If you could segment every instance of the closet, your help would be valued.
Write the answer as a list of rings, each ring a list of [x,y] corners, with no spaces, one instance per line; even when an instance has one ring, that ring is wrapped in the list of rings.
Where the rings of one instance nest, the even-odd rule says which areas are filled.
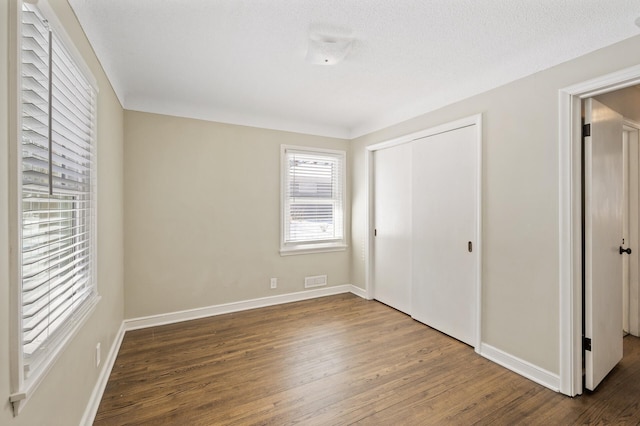
[[[409,136],[373,150],[373,295],[375,299],[408,314],[417,320],[474,347],[477,345],[479,308],[479,276],[480,137],[480,117],[472,118]]]

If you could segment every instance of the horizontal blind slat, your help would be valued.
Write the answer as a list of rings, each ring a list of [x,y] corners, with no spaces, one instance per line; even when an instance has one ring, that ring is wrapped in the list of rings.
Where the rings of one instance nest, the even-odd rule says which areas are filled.
[[[39,299],[42,292],[46,292],[50,284],[54,286],[60,285],[66,281],[70,276],[79,275],[77,276],[84,275],[82,272],[82,268],[88,264],[89,258],[79,258],[68,264],[68,267],[60,268],[59,273],[52,277],[45,274],[35,277],[30,278],[28,281],[29,285],[24,290],[23,305],[28,305]]]
[[[53,266],[51,259],[55,258],[59,258],[59,262],[63,262],[65,258],[60,258],[68,252],[70,257],[79,257],[83,255],[83,249],[84,241],[77,241],[77,237],[71,236],[68,238],[59,240],[55,242],[39,247],[35,249],[23,252],[23,265],[26,271],[23,275],[25,279],[29,278],[38,274]]]
[[[43,320],[44,326],[35,329],[31,329],[23,334],[25,354],[29,355],[36,351],[41,344],[46,340],[41,337],[43,333],[48,337],[56,332],[58,327],[62,325],[64,321],[73,315],[74,311],[87,296],[90,292],[85,292],[82,294],[75,294],[70,291],[62,295],[67,297],[59,297],[52,302],[52,307]],[[40,341],[35,341],[38,339],[43,339]]]
[[[41,264],[36,264],[33,271],[29,271],[27,265],[27,273],[24,274],[24,278],[25,282],[30,282],[30,285],[25,284],[23,290],[24,292],[30,290],[38,286],[41,281],[46,281],[48,274],[67,265],[74,265],[83,261],[83,259],[88,258],[88,253],[84,253],[90,248],[86,247],[77,251],[77,253],[64,251],[58,253],[58,257],[64,255],[63,257],[53,258],[48,259]],[[33,282],[29,281],[33,278]]]

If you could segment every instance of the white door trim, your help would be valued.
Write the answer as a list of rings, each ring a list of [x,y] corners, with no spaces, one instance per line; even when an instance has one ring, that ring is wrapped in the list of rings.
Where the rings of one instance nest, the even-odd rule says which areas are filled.
[[[629,235],[630,241],[636,249],[629,257],[629,287],[628,301],[629,303],[629,331],[632,336],[640,336],[640,319],[638,297],[639,290],[638,285],[639,258],[640,251],[638,227],[638,222],[630,219],[638,218],[638,185],[640,182],[638,179],[638,152],[640,136],[640,123],[625,118],[624,123],[624,129],[629,135],[628,145],[629,151],[629,215],[630,221],[629,226]]]
[[[630,189],[631,177],[631,160],[630,156],[631,148],[630,135],[638,130],[632,130],[623,123],[622,141],[623,139],[623,186],[622,190],[623,198],[623,207],[622,246],[626,248],[635,244],[635,238],[631,238],[631,221],[630,217],[631,203]],[[629,286],[630,282],[631,262],[632,257],[637,256],[637,250],[632,250],[631,254],[624,256],[622,260],[623,264],[622,286],[623,300],[623,333],[628,333],[630,326],[629,309],[630,307],[629,298],[631,294]]]
[[[367,194],[366,228],[364,246],[365,256],[365,286],[367,299],[373,299],[373,266],[372,262],[374,225],[373,218],[374,207],[373,172],[373,153],[377,150],[411,142],[417,139],[435,135],[468,126],[476,125],[477,161],[477,192],[478,196],[477,203],[477,217],[476,244],[477,268],[475,280],[476,296],[476,342],[473,346],[478,353],[481,347],[482,289],[481,281],[482,273],[482,164],[482,113],[471,116],[389,140],[366,147],[365,158],[365,182]]]
[[[635,66],[626,69],[579,83],[559,90],[559,259],[560,343],[560,392],[572,396],[582,393],[582,366],[581,353],[582,349],[581,324],[582,311],[581,232],[581,125],[581,103],[582,99],[628,87],[640,83],[640,66]]]

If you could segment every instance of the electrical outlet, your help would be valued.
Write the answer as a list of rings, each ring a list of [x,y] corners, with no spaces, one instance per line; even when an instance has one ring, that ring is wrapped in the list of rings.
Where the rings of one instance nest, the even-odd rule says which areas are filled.
[[[95,360],[96,364],[96,368],[100,366],[101,360],[101,343],[97,343],[96,346]]]
[[[270,283],[270,288],[273,289],[277,288],[277,278],[271,278]]]

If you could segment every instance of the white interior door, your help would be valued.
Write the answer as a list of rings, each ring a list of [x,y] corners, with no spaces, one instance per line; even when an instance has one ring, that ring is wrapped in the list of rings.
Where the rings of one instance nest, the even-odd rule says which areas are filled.
[[[629,316],[629,333],[635,336],[640,336],[640,304],[639,291],[640,287],[639,264],[639,258],[640,248],[638,241],[640,220],[639,207],[640,183],[639,158],[640,154],[639,149],[639,132],[637,128],[633,127],[626,132],[628,137],[629,183],[628,187],[629,205],[629,236],[628,247],[632,248],[633,252],[629,257],[629,292],[628,296]]]
[[[592,99],[586,99],[585,104],[585,123],[590,124],[590,136],[585,137],[584,155],[585,186],[584,212],[585,228],[584,242],[585,246],[585,313],[585,337],[591,340],[591,350],[585,350],[585,387],[592,391],[623,357],[622,328],[622,256],[619,251],[622,244],[623,200],[622,178],[623,163],[622,146],[623,119],[621,115]]]
[[[413,263],[412,316],[417,320],[443,332],[472,346],[476,346],[476,273],[478,266],[477,248],[475,239],[477,234],[477,181],[478,153],[476,126],[468,126],[414,141],[412,154],[413,166]]]
[[[411,212],[412,208],[411,195],[411,143],[407,143],[393,147],[374,151],[374,219],[375,229],[373,257],[374,258],[373,285],[375,299],[407,314],[411,314]]]

